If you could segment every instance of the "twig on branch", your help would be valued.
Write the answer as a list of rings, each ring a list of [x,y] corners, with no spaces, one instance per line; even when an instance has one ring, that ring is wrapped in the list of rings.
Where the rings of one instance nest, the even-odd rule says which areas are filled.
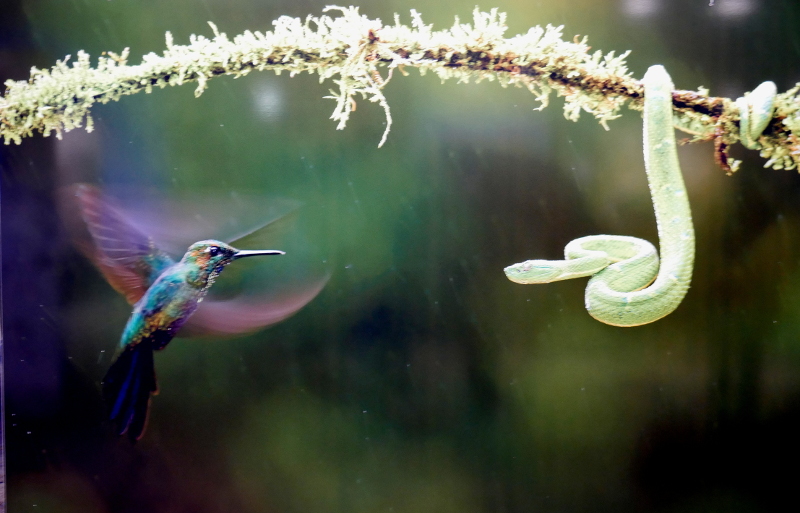
[[[39,132],[58,136],[85,123],[88,131],[92,129],[90,110],[94,104],[119,100],[124,95],[197,81],[196,97],[203,93],[209,79],[219,75],[245,76],[253,70],[295,73],[318,73],[321,82],[330,78],[339,88],[330,95],[337,103],[331,118],[338,121],[338,129],[344,128],[353,109],[356,95],[379,104],[384,109],[388,123],[379,145],[384,144],[391,125],[390,107],[382,91],[396,68],[405,76],[404,68],[417,67],[421,73],[434,72],[443,80],[454,78],[460,82],[496,80],[504,87],[511,85],[525,87],[533,93],[543,109],[553,91],[565,99],[564,112],[568,119],[577,120],[582,110],[591,114],[607,129],[607,122],[618,117],[625,102],[636,111],[642,108],[642,85],[629,74],[625,61],[628,51],[618,56],[590,50],[586,39],[562,40],[562,27],[532,27],[526,34],[504,39],[506,15],[494,9],[488,13],[475,10],[472,24],[462,24],[457,18],[452,28],[435,32],[412,9],[410,26],[401,24],[397,15],[392,26],[359,14],[358,8],[327,7],[325,11],[340,11],[340,16],[309,16],[305,21],[285,16],[273,22],[275,30],[261,33],[249,31],[230,39],[210,22],[214,39],[192,35],[188,45],[176,45],[168,32],[164,55],[147,54],[139,65],[127,65],[128,49],[119,54],[107,52],[93,69],[89,55],[81,51],[71,65],[69,56],[49,70],[32,69],[29,81],[6,81],[6,91],[0,99],[0,134],[7,145]],[[708,96],[708,90],[673,92],[676,127],[694,136],[691,141],[714,140],[718,149],[739,142],[739,109],[731,99]],[[800,103],[798,86],[778,97],[774,117],[758,141],[767,167],[792,169],[800,165]],[[718,152],[734,170],[737,164]],[[380,68],[388,68],[388,72],[381,76]]]

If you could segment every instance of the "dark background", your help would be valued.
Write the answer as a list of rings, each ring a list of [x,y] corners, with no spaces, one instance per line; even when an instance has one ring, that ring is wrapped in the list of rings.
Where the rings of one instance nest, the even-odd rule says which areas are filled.
[[[345,131],[335,131],[328,88],[314,77],[256,73],[238,80],[218,77],[198,100],[190,84],[95,107],[96,132],[26,139],[21,146],[0,146],[3,311],[9,512],[552,512],[602,511],[715,512],[782,511],[795,500],[800,422],[800,178],[795,171],[764,170],[756,152],[733,149],[743,168],[730,178],[714,166],[710,143],[680,149],[697,235],[697,261],[691,290],[676,312],[654,324],[628,329],[606,326],[590,318],[583,307],[584,280],[525,287],[505,280],[502,267],[528,258],[559,258],[566,243],[577,236],[609,232],[658,240],[641,157],[641,118],[630,110],[606,132],[587,114],[576,124],[563,119],[560,98],[541,113],[528,92],[487,83],[460,85],[410,71],[410,77],[396,76],[386,90],[395,123],[385,148],[376,148],[385,122],[378,106],[362,101]],[[113,435],[104,423],[99,385],[131,308],[72,246],[59,213],[58,190],[78,181],[99,184],[133,209],[151,201],[197,209],[244,194],[264,198],[263,204],[299,204],[294,226],[284,238],[293,259],[262,271],[284,286],[328,273],[331,279],[320,295],[296,316],[267,330],[236,339],[178,339],[155,358],[162,392],[154,400],[148,433],[136,446]],[[678,88],[710,87],[712,94],[734,98],[770,78],[784,91],[800,80],[800,6],[793,1],[708,0],[506,1],[488,5],[509,13],[509,37],[537,24],[565,24],[565,38],[584,33],[595,50],[634,50],[628,61],[637,78],[653,63],[665,64]],[[31,66],[47,67],[82,48],[95,56],[131,46],[131,62],[163,49],[167,29],[181,45],[192,33],[211,34],[207,19],[229,34],[268,29],[277,16],[319,14],[326,1],[4,0],[0,2],[0,78],[26,79]],[[390,22],[395,11],[407,22],[412,7],[437,29],[471,18],[472,2],[443,1],[429,7],[405,1],[364,1],[362,13]],[[234,289],[260,272],[254,267],[226,271],[218,286]]]

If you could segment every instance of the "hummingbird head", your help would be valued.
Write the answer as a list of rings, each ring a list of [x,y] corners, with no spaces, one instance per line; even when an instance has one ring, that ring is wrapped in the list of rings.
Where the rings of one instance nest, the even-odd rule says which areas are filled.
[[[215,240],[205,240],[194,243],[190,246],[184,256],[182,262],[195,265],[212,279],[221,272],[226,265],[237,259],[251,256],[266,255],[281,255],[286,254],[282,251],[276,250],[239,250],[223,242]]]

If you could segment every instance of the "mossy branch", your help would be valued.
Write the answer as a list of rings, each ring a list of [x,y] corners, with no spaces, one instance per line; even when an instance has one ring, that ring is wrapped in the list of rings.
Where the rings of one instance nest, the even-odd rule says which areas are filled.
[[[128,48],[119,55],[108,51],[93,69],[89,55],[81,51],[71,65],[69,56],[49,70],[32,69],[29,81],[6,81],[6,91],[0,99],[0,134],[7,145],[39,132],[46,136],[55,131],[56,136],[86,123],[87,131],[92,129],[90,110],[95,103],[106,103],[142,91],[196,82],[195,96],[202,94],[209,79],[219,75],[243,76],[255,70],[271,70],[277,73],[318,73],[321,81],[332,79],[339,89],[330,93],[337,103],[331,118],[338,121],[338,129],[343,129],[353,109],[355,96],[380,104],[386,113],[387,125],[380,144],[384,144],[392,122],[389,106],[382,90],[396,71],[405,74],[405,68],[417,67],[423,74],[431,70],[443,80],[454,78],[460,82],[496,80],[504,87],[511,85],[528,88],[544,109],[552,92],[565,98],[564,113],[568,119],[577,120],[582,110],[591,114],[607,129],[607,122],[618,117],[625,102],[636,111],[642,108],[642,84],[628,73],[625,61],[628,51],[618,56],[591,51],[585,39],[562,40],[562,27],[532,27],[526,34],[504,39],[506,15],[494,9],[488,13],[475,10],[472,24],[463,24],[457,19],[450,29],[435,32],[412,9],[410,26],[401,24],[397,15],[392,26],[359,14],[358,8],[327,7],[324,11],[340,11],[340,16],[310,16],[305,20],[283,16],[274,22],[274,30],[261,33],[248,31],[231,39],[210,23],[214,39],[192,35],[188,45],[176,45],[168,32],[164,55],[147,54],[139,65],[127,65]],[[739,110],[731,99],[709,96],[705,89],[694,91],[674,91],[673,98],[676,126],[699,140],[715,140],[719,164],[728,168],[727,147],[739,141]],[[777,97],[775,115],[759,141],[769,167],[792,169],[800,165],[800,85]]]

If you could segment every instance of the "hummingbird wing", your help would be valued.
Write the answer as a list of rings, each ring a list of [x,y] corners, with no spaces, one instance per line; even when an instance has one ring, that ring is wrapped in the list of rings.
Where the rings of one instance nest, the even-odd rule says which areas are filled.
[[[291,316],[317,296],[327,283],[329,276],[327,275],[320,279],[272,297],[264,298],[245,296],[230,300],[203,301],[181,329],[179,336],[206,335],[232,335],[254,331],[279,322]]]
[[[81,215],[91,239],[90,243],[78,244],[81,249],[99,269],[108,282],[132,304],[139,300],[154,281],[165,269],[174,264],[174,260],[156,246],[152,238],[140,232],[128,221],[120,209],[106,199],[98,189],[88,184],[79,184],[71,188],[77,201]]]
[[[113,188],[120,201],[108,200],[116,203],[128,224],[155,241],[157,247],[169,255],[182,255],[191,244],[200,240],[213,239],[229,242],[236,247],[242,249],[238,242],[240,238],[256,233],[260,235],[256,242],[273,243],[296,229],[294,222],[301,202],[284,198],[272,197],[254,193],[172,191],[168,196],[160,189],[145,187],[117,186]],[[105,197],[109,198],[108,192],[104,191]],[[253,249],[263,247],[256,244]]]

